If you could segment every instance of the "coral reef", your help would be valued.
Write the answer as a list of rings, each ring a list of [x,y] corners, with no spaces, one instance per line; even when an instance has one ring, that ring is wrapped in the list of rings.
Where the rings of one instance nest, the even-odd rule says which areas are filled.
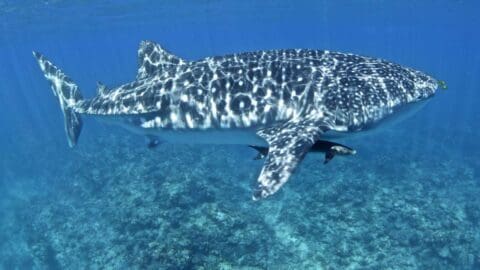
[[[321,156],[309,155],[295,175],[282,191],[265,201],[254,202],[250,199],[251,189],[263,162],[251,160],[256,155],[250,149],[240,146],[196,146],[162,145],[150,151],[132,136],[113,136],[85,139],[78,148],[59,156],[54,149],[40,155],[35,167],[22,173],[15,170],[6,175],[2,185],[6,195],[2,199],[0,230],[0,268],[9,269],[126,269],[411,269],[480,269],[480,181],[472,164],[456,159],[446,159],[441,154],[413,153],[398,151],[408,143],[388,146],[379,143],[360,150],[356,157],[337,158],[330,164],[323,166]]]

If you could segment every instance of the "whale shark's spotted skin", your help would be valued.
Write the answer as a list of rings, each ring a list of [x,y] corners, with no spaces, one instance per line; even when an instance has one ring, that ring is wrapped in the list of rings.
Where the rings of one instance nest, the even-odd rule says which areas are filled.
[[[141,62],[145,63],[137,80],[87,101],[80,102],[76,107],[77,112],[98,115],[136,115],[147,114],[140,126],[147,128],[196,128],[200,129],[217,128],[234,128],[257,127],[272,121],[283,121],[315,111],[331,114],[336,119],[336,125],[330,127],[339,131],[358,130],[392,112],[394,107],[431,96],[436,87],[436,81],[423,73],[382,60],[349,54],[314,50],[282,50],[237,54],[221,57],[215,57],[188,63],[167,53],[157,45],[145,42],[139,55]]]
[[[139,52],[140,69],[135,81],[110,90],[100,85],[98,95],[90,100],[70,99],[68,107],[76,113],[108,117],[113,116],[123,124],[154,135],[156,131],[252,130],[269,145],[269,152],[258,181],[259,185],[254,198],[263,198],[276,192],[288,179],[308,150],[326,131],[344,132],[365,130],[407,104],[426,99],[433,95],[437,87],[437,81],[424,73],[383,60],[350,54],[316,50],[277,50],[235,54],[219,57],[209,57],[202,60],[189,62],[167,52],[157,44],[150,42],[142,42]],[[57,68],[38,54],[39,64],[45,72]],[[57,77],[65,75],[58,70]]]

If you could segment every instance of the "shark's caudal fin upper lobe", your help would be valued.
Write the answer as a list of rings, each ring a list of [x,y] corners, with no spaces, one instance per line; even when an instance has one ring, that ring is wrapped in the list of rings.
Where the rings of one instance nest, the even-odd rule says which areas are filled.
[[[82,126],[82,121],[79,114],[75,112],[73,108],[76,103],[82,100],[82,96],[76,84],[58,68],[49,61],[42,55],[36,52],[33,52],[34,57],[36,58],[42,71],[43,71],[44,75],[50,83],[55,96],[57,97],[64,115],[65,129],[69,146],[72,147],[76,145]]]

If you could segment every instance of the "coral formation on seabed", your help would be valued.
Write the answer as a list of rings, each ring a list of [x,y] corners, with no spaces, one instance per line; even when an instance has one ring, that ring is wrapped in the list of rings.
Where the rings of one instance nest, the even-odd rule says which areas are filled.
[[[43,268],[54,269],[125,269],[381,269],[480,269],[480,184],[472,164],[440,155],[420,154],[398,151],[399,145],[389,147],[381,144],[360,150],[356,157],[338,158],[324,167],[321,156],[308,155],[300,168],[281,192],[264,201],[254,202],[250,200],[251,190],[263,162],[251,160],[255,154],[245,146],[197,146],[161,145],[152,151],[130,141],[133,137],[109,137],[86,140],[78,148],[62,155],[41,152],[36,169],[22,174],[15,172],[6,173],[2,184],[6,195],[1,201],[0,265],[5,269]]]

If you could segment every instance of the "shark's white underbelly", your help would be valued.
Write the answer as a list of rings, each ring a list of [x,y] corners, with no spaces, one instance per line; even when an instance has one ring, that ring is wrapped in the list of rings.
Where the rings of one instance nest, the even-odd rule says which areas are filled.
[[[159,137],[158,138],[163,142],[178,144],[230,144],[249,145],[268,146],[267,142],[257,135],[255,129],[208,129],[204,130],[196,129],[149,129],[130,124],[128,121],[124,121],[121,119],[108,119],[102,118],[103,121],[120,126],[134,133],[142,135]]]
[[[239,130],[241,129],[233,130],[183,130],[159,130],[151,134],[158,136],[163,141],[171,143],[186,144],[229,144],[252,145],[267,146],[266,142],[256,134],[254,130]]]

